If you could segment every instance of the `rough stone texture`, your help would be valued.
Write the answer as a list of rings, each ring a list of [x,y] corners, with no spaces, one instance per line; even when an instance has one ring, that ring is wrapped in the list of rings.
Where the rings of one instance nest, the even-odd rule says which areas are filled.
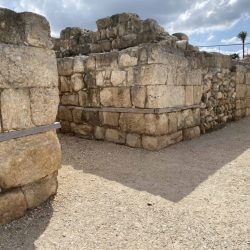
[[[21,45],[28,45],[36,47],[42,47],[51,49],[53,45],[50,36],[50,27],[48,22],[45,17],[39,15],[34,13],[28,12],[17,13],[13,11],[8,9],[0,8],[0,43],[14,44]]]
[[[56,59],[54,51],[49,50],[51,47],[50,30],[48,22],[44,17],[29,12],[18,13],[5,9],[0,8],[0,133],[6,134],[13,131],[18,130],[24,135],[21,137],[0,142],[0,224],[5,224],[25,214],[27,208],[31,208],[38,205],[47,199],[56,192],[57,187],[56,182],[56,176],[49,177],[59,169],[61,164],[61,149],[56,134],[53,130],[28,136],[24,136],[29,128],[35,131],[34,127],[45,125],[50,125],[55,122],[59,103],[58,78]],[[61,79],[60,86],[62,91],[68,91],[66,79]],[[69,115],[66,110],[62,110],[60,115],[70,120]],[[80,66],[76,63],[73,70],[80,70]],[[73,89],[79,88],[78,82],[74,84]]]
[[[23,193],[19,190],[14,190],[16,191],[12,191],[2,194],[0,192],[0,225],[5,224],[24,215],[27,208],[27,206],[25,198]]]
[[[43,202],[47,200],[50,196],[55,194],[57,190],[57,171],[56,173],[45,177],[45,178],[39,180],[39,181],[22,187],[22,190],[24,194],[27,204],[27,208],[33,208],[39,205]]]
[[[25,185],[37,181],[42,178],[56,171],[60,167],[61,163],[61,156],[60,145],[58,141],[56,133],[53,131],[48,132],[35,135],[28,136],[23,138],[1,142],[0,153],[1,170],[0,173],[0,187],[6,189]]]
[[[35,87],[53,87],[58,85],[58,81],[56,61],[54,52],[46,49],[27,47],[29,46],[18,46],[12,45],[0,44],[0,88],[12,88]]]

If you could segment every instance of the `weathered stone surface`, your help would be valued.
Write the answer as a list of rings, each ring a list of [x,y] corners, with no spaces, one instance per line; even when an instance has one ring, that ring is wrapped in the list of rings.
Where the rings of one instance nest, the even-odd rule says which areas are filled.
[[[132,87],[131,88],[131,94],[132,102],[132,106],[138,108],[145,108],[146,96],[146,87],[134,86]]]
[[[70,109],[66,106],[64,106],[60,105],[58,109],[58,113],[57,118],[62,121],[73,121],[72,113],[71,109]]]
[[[22,187],[22,190],[24,194],[27,203],[27,207],[29,208],[33,208],[39,205],[43,202],[47,200],[52,195],[56,194],[57,188],[57,172],[54,173],[54,174],[47,176],[44,178],[36,182]]]
[[[119,131],[114,129],[107,129],[105,133],[105,139],[108,141],[113,142],[119,144],[125,144],[126,137],[124,132]]]
[[[128,88],[123,87],[117,88],[119,87],[115,87],[111,88],[104,88],[104,89],[100,91],[100,101],[103,106],[108,107],[131,107],[130,94],[130,89]]]
[[[168,113],[168,129],[169,133],[172,133],[177,132],[178,126],[178,116],[177,112],[172,112],[174,113]]]
[[[119,113],[111,112],[100,112],[99,114],[100,120],[102,124],[102,125],[106,125],[114,127],[117,127],[119,122]]]
[[[133,66],[137,65],[138,61],[137,57],[133,56],[128,55],[130,54],[124,53],[126,54],[121,54],[119,58],[119,66],[122,67],[126,67]]]
[[[75,58],[74,56],[73,71],[75,73],[84,73],[85,66],[85,62],[87,59],[87,57],[85,56],[76,56]]]
[[[58,87],[58,80],[56,60],[54,52],[46,49],[29,47],[25,46],[19,46],[12,45],[0,44],[0,88],[11,88],[34,87]]]
[[[83,113],[82,109],[77,108],[73,108],[72,111],[72,116],[74,123],[81,123],[82,121],[82,113]]]
[[[63,133],[70,133],[71,132],[71,128],[70,123],[69,121],[60,121],[61,127],[60,131]]]
[[[54,172],[60,168],[61,164],[61,150],[60,145],[55,132],[53,130],[48,132],[29,136],[13,140],[5,141],[0,143],[0,160],[1,164],[0,179],[0,187],[5,189],[25,185],[36,181]]]
[[[180,106],[185,104],[185,95],[184,86],[171,86],[162,85],[158,86],[147,86],[147,102],[146,107],[149,108],[160,108],[173,107]]]
[[[189,39],[187,35],[183,33],[179,33],[181,32],[177,33],[173,33],[172,35],[178,38],[178,40],[184,40],[188,41]]]
[[[137,134],[127,134],[126,139],[126,145],[130,146],[131,147],[141,147],[141,136]]]
[[[59,85],[60,91],[61,93],[68,92],[71,90],[70,83],[70,79],[69,77],[61,76],[59,78]]]
[[[190,140],[196,137],[200,136],[200,127],[198,126],[195,127],[186,129],[183,130],[183,139],[186,140]]]
[[[28,128],[34,126],[31,119],[31,109],[30,111],[31,106],[29,94],[29,90],[27,89],[6,89],[1,92],[1,109],[3,129],[5,131],[16,130]],[[55,107],[55,111],[57,110]]]
[[[39,126],[48,124],[52,124],[55,121],[57,113],[59,101],[59,92],[57,88],[31,88],[30,91],[31,116],[32,121],[34,125]]]
[[[27,208],[27,206],[24,195],[23,194],[19,189],[12,191],[4,193],[5,194],[0,194],[0,225],[5,224],[15,219],[19,218],[23,216]]]
[[[185,102],[186,105],[192,105],[194,104],[194,87],[192,86],[186,86],[185,89],[185,93],[186,97]],[[200,93],[200,97],[201,99],[201,94],[203,93]],[[195,95],[196,98],[195,99],[197,99],[196,94]]]
[[[58,60],[57,58],[57,62],[58,74],[61,76],[69,76],[73,74],[74,60],[74,58],[59,58]]]
[[[86,124],[82,124],[78,125],[78,124],[71,123],[71,129],[73,133],[74,131],[74,133],[84,137],[85,138],[92,138],[93,136],[94,129],[92,125]]]
[[[244,98],[246,94],[246,85],[244,84],[237,84],[236,87],[236,97],[240,98]]]
[[[126,84],[126,72],[124,71],[114,70],[113,72],[112,70],[111,77],[111,82],[113,86],[125,86]]]
[[[63,105],[67,105],[78,106],[79,104],[79,99],[81,100],[78,95],[79,94],[68,94],[68,93],[64,95],[61,98],[61,104]],[[81,105],[82,103],[80,102],[80,105],[83,106],[85,105]]]
[[[79,74],[73,74],[71,77],[71,86],[73,91],[77,92],[83,88],[84,88],[83,75],[78,73]]]
[[[186,40],[179,40],[181,41],[176,41],[176,44],[177,48],[184,50],[186,50],[188,46],[188,41]]]
[[[52,44],[50,36],[50,27],[48,21],[44,17],[34,13],[29,12],[17,13],[13,11],[6,9],[0,8],[0,23],[1,27],[0,32],[0,43],[14,44],[23,45],[29,45],[37,47],[43,47],[51,49],[52,48]]]
[[[145,123],[144,114],[128,113],[123,113],[120,115],[119,124],[119,125],[122,131],[126,132],[133,133],[143,134],[145,131]]]
[[[168,116],[165,114],[145,114],[145,133],[149,135],[164,135],[168,133]]]
[[[103,140],[105,136],[105,129],[102,127],[96,126],[94,131],[94,135],[97,140]]]

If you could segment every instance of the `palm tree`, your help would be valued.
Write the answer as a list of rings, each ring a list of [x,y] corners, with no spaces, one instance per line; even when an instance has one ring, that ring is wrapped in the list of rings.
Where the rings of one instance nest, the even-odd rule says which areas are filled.
[[[243,59],[244,57],[244,53],[245,45],[245,41],[247,36],[247,32],[246,31],[242,31],[236,36],[242,41],[243,53]]]

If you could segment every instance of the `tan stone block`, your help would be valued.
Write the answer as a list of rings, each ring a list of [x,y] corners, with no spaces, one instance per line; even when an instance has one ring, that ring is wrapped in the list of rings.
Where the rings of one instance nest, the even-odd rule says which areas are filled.
[[[193,105],[194,103],[194,99],[193,86],[186,86],[185,89],[185,94],[186,96],[185,101],[185,105]]]
[[[111,112],[99,112],[100,122],[101,120],[102,125],[106,125],[116,127],[118,127],[119,119],[119,113]]]
[[[97,71],[96,74],[96,85],[99,86],[111,86],[111,70],[103,70],[101,71]]]
[[[105,133],[105,139],[108,141],[120,144],[125,144],[125,141],[126,137],[125,133],[114,129],[107,129]]]
[[[147,86],[147,102],[146,107],[149,108],[160,108],[173,107],[180,106],[185,104],[185,95],[184,86],[172,86],[161,85],[157,86]]]
[[[6,89],[1,92],[1,111],[3,130],[6,131],[14,130],[23,129],[29,128],[34,126],[31,119],[31,112],[30,108],[31,104],[30,103],[29,90],[27,89]]]
[[[105,136],[105,129],[102,127],[96,126],[94,130],[94,133],[95,139],[99,140],[103,140]]]
[[[177,112],[172,112],[174,113],[168,113],[168,129],[169,133],[172,133],[177,132],[178,128],[178,117]]]
[[[137,65],[138,61],[137,57],[131,56],[128,54],[121,54],[119,58],[119,66],[122,67],[126,67],[133,66]]]
[[[72,115],[74,123],[81,123],[82,121],[82,113],[83,113],[82,109],[77,108],[73,108],[72,111]]]
[[[58,58],[57,61],[58,75],[61,76],[69,76],[73,74],[74,58]]]
[[[22,217],[25,213],[27,206],[24,195],[23,194],[19,189],[12,191],[4,193],[5,194],[0,194],[0,225],[2,225],[10,222],[15,219]]]
[[[145,65],[135,68],[138,70],[134,71],[134,77],[135,83],[138,85],[165,85],[168,78],[168,73],[167,66],[159,64],[153,64],[149,65]]]
[[[202,95],[202,86],[194,86],[193,89],[193,96],[194,104],[200,104]]]
[[[70,133],[71,132],[71,128],[70,123],[69,121],[60,121],[61,127],[60,132],[65,133]]]
[[[74,56],[73,71],[75,73],[83,73],[85,68],[84,66],[85,62],[87,59],[87,57],[85,56],[76,56],[75,58]]]
[[[126,132],[142,134],[145,132],[145,123],[144,114],[134,113],[121,113],[119,121],[119,125],[122,131]]]
[[[200,108],[197,108],[192,110],[193,115],[194,125],[196,126],[200,125],[201,120],[200,115]]]
[[[187,72],[187,76],[186,85],[192,85],[194,86],[201,85],[202,81],[202,73],[201,69],[196,69],[198,70],[190,70]]]
[[[194,127],[195,125],[194,115],[193,114],[192,109],[188,109],[177,113],[178,117],[178,130],[181,129],[185,128]]]
[[[54,174],[47,176],[44,178],[34,183],[32,183],[22,187],[22,190],[24,194],[25,198],[27,202],[27,206],[28,208],[32,208],[36,207],[45,201],[51,196],[55,194],[56,194],[58,184],[57,181],[57,172],[54,173]]]
[[[86,58],[85,63],[85,71],[94,70],[96,69],[96,60],[95,56],[91,55],[90,56]]]
[[[168,133],[168,118],[166,114],[145,114],[145,133],[149,135],[164,135]]]
[[[84,88],[84,86],[83,75],[78,73],[74,74],[71,77],[71,87],[73,91],[77,92],[82,89]]]
[[[59,102],[63,105],[67,105],[78,106],[79,104],[79,98],[78,94],[69,94],[68,93],[64,94],[61,98],[61,102]],[[80,101],[80,106],[82,106],[81,103]]]
[[[247,92],[246,89],[246,85],[244,84],[236,84],[236,97],[239,98],[243,98],[245,97]]]
[[[235,75],[236,79],[235,77],[236,83],[237,84],[244,84],[245,82],[245,72],[242,72],[238,71],[237,73],[236,71],[236,77]]]
[[[149,136],[143,135],[142,138],[142,146],[143,148],[148,150],[153,151],[159,150],[167,146],[168,146],[168,136]]]
[[[58,113],[57,118],[61,121],[73,121],[73,119],[71,109],[66,106],[64,106],[60,105],[58,108]]]
[[[105,53],[95,54],[96,62],[96,68],[99,69],[111,69],[113,70],[118,68],[118,52],[116,51],[112,51],[114,52]]]
[[[141,108],[145,108],[146,96],[146,87],[133,86],[132,88],[131,86],[131,93],[132,103],[133,107]]]
[[[88,93],[85,91],[80,91],[78,92],[79,106],[82,107],[88,107],[89,105],[89,100]]]
[[[70,80],[69,78],[64,76],[60,76],[59,78],[60,86],[60,91],[61,93],[65,92],[69,92],[71,91],[70,84]]]
[[[200,128],[201,127],[197,126],[196,127],[184,129],[183,132],[183,139],[186,140],[190,140],[196,137],[200,136]]]
[[[126,139],[126,145],[131,146],[129,147],[133,147],[140,148],[141,146],[141,136],[137,134],[127,134]]]
[[[100,125],[99,112],[89,111],[83,111],[82,114],[82,121],[86,123],[87,124],[93,125],[94,126],[98,126]]]
[[[31,116],[32,121],[34,125],[39,126],[49,124],[53,124],[56,119],[59,101],[59,92],[57,88],[31,88],[30,91]]]
[[[111,82],[113,86],[125,86],[126,84],[126,72],[124,71],[117,70],[113,70],[111,74]]]
[[[249,85],[250,85],[250,72],[247,72],[245,76],[246,78],[246,85]],[[248,86],[248,87],[249,87],[250,86]]]
[[[71,123],[71,128],[72,132],[80,136],[83,136],[85,138],[92,138],[93,136],[94,129],[92,125],[86,124],[82,124],[78,125],[78,124]]]
[[[58,170],[61,166],[61,149],[60,144],[54,131],[51,131],[43,133],[29,136],[13,140],[5,141],[0,143],[0,160],[1,164],[0,179],[0,187],[5,189],[14,187],[21,186],[34,182]]]
[[[124,88],[117,88],[112,87],[114,88],[105,88],[100,91],[100,101],[103,106],[108,107],[131,107],[130,94],[130,89],[128,88],[122,87]]]

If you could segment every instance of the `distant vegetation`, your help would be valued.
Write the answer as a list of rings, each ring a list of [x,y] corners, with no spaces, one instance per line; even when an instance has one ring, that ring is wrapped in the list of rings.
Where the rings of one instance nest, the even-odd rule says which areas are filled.
[[[245,56],[245,41],[247,37],[247,35],[248,35],[246,31],[242,31],[236,36],[242,41],[243,55],[243,59]]]

